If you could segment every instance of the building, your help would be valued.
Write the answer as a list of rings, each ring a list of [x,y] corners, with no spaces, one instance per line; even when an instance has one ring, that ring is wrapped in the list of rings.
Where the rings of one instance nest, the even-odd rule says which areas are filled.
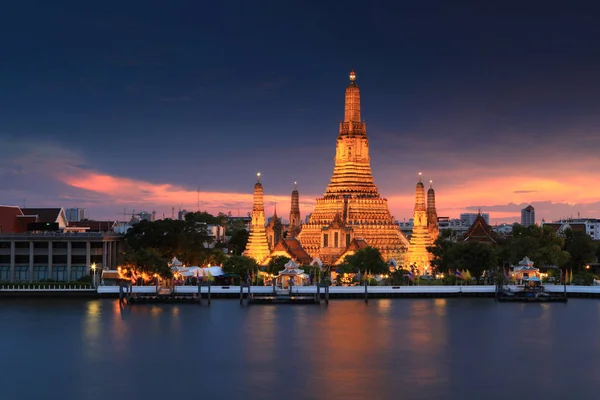
[[[244,255],[255,259],[259,264],[266,260],[270,253],[265,226],[264,204],[263,197],[263,187],[260,181],[260,173],[257,173],[257,182],[254,186],[254,198],[251,224],[249,236]]]
[[[189,213],[188,211],[184,209],[185,210],[179,210],[178,213],[178,220],[185,220],[185,216]]]
[[[267,240],[270,252],[272,251],[276,244],[280,241],[283,236],[283,226],[280,218],[278,218],[276,208],[276,204],[275,206],[274,213],[268,224],[266,228]]]
[[[421,180],[421,173],[419,173],[419,180],[416,186],[415,205],[414,209],[413,226],[410,242],[410,246],[406,255],[405,266],[413,270],[420,275],[424,275],[428,273],[432,256],[427,249],[432,243],[428,227],[428,212],[425,201],[425,193],[424,186]]]
[[[580,231],[585,232],[594,240],[600,240],[600,219],[590,218],[579,218],[577,219],[568,219],[556,221],[548,223],[544,221],[541,222],[541,226],[547,226],[551,228],[559,235],[564,235],[564,233],[567,229],[571,229],[573,231]]]
[[[356,76],[352,70],[345,95],[345,107],[344,120],[340,122],[336,145],[333,174],[323,197],[316,199],[316,206],[307,223],[303,225],[298,238],[305,251],[313,258],[318,257],[324,264],[334,264],[342,262],[347,249],[353,239],[363,239],[368,245],[378,248],[385,260],[402,260],[409,243],[390,214],[386,199],[381,197],[375,184],[371,171],[368,140],[365,122],[361,120],[360,109],[360,93],[356,81]]]
[[[301,219],[299,207],[299,194],[297,188],[297,182],[294,182],[294,186],[291,197],[291,202],[290,213],[289,224],[287,232],[287,237],[296,237],[299,233],[301,229]]]
[[[65,210],[65,214],[68,222],[77,222],[85,219],[85,209],[81,208],[68,208],[66,209]]]
[[[460,216],[460,221],[461,219],[463,225],[469,227],[473,225],[476,219],[480,216],[484,219],[486,224],[490,226],[490,218],[489,213],[482,213],[478,212],[480,213],[461,213]]]
[[[0,282],[74,281],[90,275],[93,264],[99,269],[115,269],[120,261],[120,255],[124,250],[124,241],[122,236],[111,232],[72,232],[61,226],[66,220],[64,210],[54,208],[22,209],[18,207],[0,206]]]
[[[497,235],[486,221],[484,215],[478,214],[475,219],[475,220],[465,235],[463,241],[473,241],[487,243],[496,243]]]
[[[439,226],[437,213],[436,209],[435,198],[435,192],[433,188],[433,183],[430,179],[430,186],[428,190],[427,197],[427,226],[430,239],[431,239],[432,243],[438,238],[439,234]]]
[[[535,210],[533,206],[530,205],[525,208],[521,210],[521,225],[527,227],[525,226],[535,225]]]

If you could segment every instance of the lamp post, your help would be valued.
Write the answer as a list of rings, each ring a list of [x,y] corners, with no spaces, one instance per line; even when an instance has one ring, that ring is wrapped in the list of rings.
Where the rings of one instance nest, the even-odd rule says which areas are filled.
[[[95,288],[96,286],[96,264],[94,263],[92,263],[91,267],[93,274],[93,284]]]

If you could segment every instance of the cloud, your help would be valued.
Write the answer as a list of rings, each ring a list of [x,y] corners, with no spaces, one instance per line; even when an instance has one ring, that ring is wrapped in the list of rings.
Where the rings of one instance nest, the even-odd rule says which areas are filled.
[[[513,193],[518,194],[535,193],[537,192],[534,190],[515,190],[517,191],[513,191]]]

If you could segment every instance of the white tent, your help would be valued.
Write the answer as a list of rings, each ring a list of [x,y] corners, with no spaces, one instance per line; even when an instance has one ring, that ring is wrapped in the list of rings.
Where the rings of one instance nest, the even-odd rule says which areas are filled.
[[[178,273],[185,277],[207,277],[210,273],[213,277],[224,275],[223,269],[219,266],[214,266],[203,268],[196,266],[191,266],[187,267],[174,267],[173,271]]]

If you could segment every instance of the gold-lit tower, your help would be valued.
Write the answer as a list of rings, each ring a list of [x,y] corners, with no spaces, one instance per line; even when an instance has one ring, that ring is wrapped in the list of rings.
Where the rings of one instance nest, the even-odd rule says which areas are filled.
[[[385,260],[401,260],[409,243],[390,214],[386,199],[381,198],[373,179],[370,165],[369,148],[365,122],[360,119],[360,94],[354,70],[350,74],[350,81],[346,89],[344,120],[340,122],[339,133],[337,137],[333,174],[323,197],[316,200],[316,205],[308,223],[304,224],[298,238],[306,252],[312,257],[317,257],[325,263],[337,263],[353,239],[362,239],[370,246],[378,248]]]
[[[287,237],[295,237],[299,234],[300,230],[300,221],[299,198],[299,194],[297,188],[297,182],[294,182],[294,186],[291,197],[291,204],[289,222]]]
[[[438,238],[439,234],[439,230],[438,219],[435,202],[435,192],[432,185],[434,185],[430,179],[430,187],[427,193],[427,212],[428,230],[430,239],[432,243]]]
[[[265,220],[263,196],[263,188],[260,179],[260,171],[257,175],[257,182],[254,187],[254,199],[250,232],[244,255],[255,259],[259,264],[266,259],[270,252],[267,240],[265,225]]]
[[[420,274],[424,274],[429,270],[431,255],[426,248],[432,244],[429,234],[428,225],[427,210],[425,200],[425,193],[424,186],[421,179],[421,173],[419,173],[419,180],[416,186],[416,195],[413,220],[413,226],[410,244],[406,259],[405,267],[414,268]]]

